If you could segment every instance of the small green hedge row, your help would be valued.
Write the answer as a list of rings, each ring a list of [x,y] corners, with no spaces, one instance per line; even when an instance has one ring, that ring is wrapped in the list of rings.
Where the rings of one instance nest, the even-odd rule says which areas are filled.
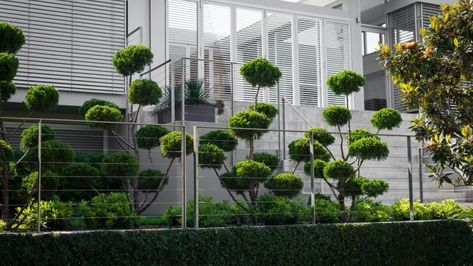
[[[282,226],[266,227],[237,227],[217,229],[144,231],[104,231],[64,234],[49,233],[36,235],[28,234],[0,234],[0,257],[3,265],[301,265],[470,265],[473,261],[473,234],[467,222],[456,220],[445,221],[407,222],[367,224],[347,224]]]

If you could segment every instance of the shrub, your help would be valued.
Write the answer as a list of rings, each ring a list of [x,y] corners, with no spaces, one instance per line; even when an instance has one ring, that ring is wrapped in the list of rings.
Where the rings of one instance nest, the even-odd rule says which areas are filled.
[[[5,161],[7,162],[13,160],[14,151],[13,150],[10,144],[3,140],[0,140],[0,161],[4,162]]]
[[[350,110],[348,108],[340,106],[330,106],[326,108],[325,108],[323,112],[323,116],[326,122],[331,126],[342,126],[348,123],[352,118]]]
[[[338,203],[331,200],[329,199],[331,198],[326,199],[322,198],[316,198],[315,202],[316,218],[316,222],[319,223],[334,223],[339,221],[339,214],[340,212]]]
[[[314,177],[317,178],[324,178],[323,170],[325,167],[327,163],[328,162],[318,159],[316,160],[314,160]],[[304,166],[304,171],[306,175],[311,176],[311,172],[310,165],[311,167],[310,161],[307,161]]]
[[[50,85],[37,85],[29,88],[26,93],[25,100],[26,105],[29,110],[34,111],[40,112],[53,110],[57,107],[59,100],[59,93],[54,86]]]
[[[360,87],[364,86],[365,80],[363,76],[355,72],[349,70],[345,70],[340,72],[329,77],[327,84],[332,91],[337,95],[349,95],[360,90]]]
[[[246,179],[239,178],[235,172],[234,170],[231,172],[220,175],[220,179],[223,184],[222,185],[227,188],[231,190],[235,190],[237,193],[241,194],[244,190],[248,189],[248,183]]]
[[[378,179],[373,179],[365,181],[361,185],[361,189],[364,195],[366,195],[369,197],[376,197],[383,194],[384,193],[388,190],[389,186],[389,185],[386,181]]]
[[[265,181],[271,174],[271,169],[267,166],[262,163],[257,162],[252,160],[245,160],[239,162],[235,164],[235,172],[237,177],[241,178],[243,183],[248,185],[245,187],[250,187],[255,184],[261,182]]]
[[[38,225],[38,205],[36,201],[31,200],[23,211],[12,224],[12,229],[25,230],[35,230]],[[57,218],[59,213],[55,206],[55,203],[52,201],[41,201],[41,220],[40,227],[43,229],[52,229],[52,225]],[[16,210],[18,213],[21,209],[21,207],[17,207]]]
[[[295,224],[302,221],[307,212],[307,209],[302,203],[290,200],[286,197],[280,197],[273,195],[267,194],[259,196],[254,207],[254,214],[264,225],[269,225]]]
[[[322,128],[313,128],[311,129],[305,133],[305,138],[310,139],[310,133],[312,133],[313,139],[315,141],[316,141],[325,146],[328,146],[334,143],[335,139],[328,131]]]
[[[356,204],[352,212],[352,221],[357,222],[378,222],[389,221],[390,215],[389,207],[384,205],[380,202],[373,201],[369,199],[356,203]]]
[[[23,131],[20,138],[20,146],[23,151],[25,151],[29,148],[35,147],[38,146],[39,125],[33,125],[29,127],[23,130]],[[42,125],[41,130],[41,138],[42,142],[50,140],[53,140],[55,137],[55,132],[49,127],[45,125]]]
[[[4,231],[6,228],[6,222],[1,219],[0,220],[0,232]]]
[[[203,144],[199,146],[199,166],[203,168],[211,168],[220,169],[223,165],[225,162],[226,158],[223,150],[216,146],[217,145],[209,144]]]
[[[19,64],[19,62],[17,58],[12,54],[1,52],[0,53],[0,69],[3,71],[0,71],[0,80],[5,81],[9,81],[13,80],[16,75]]]
[[[351,131],[351,133],[349,137],[349,142],[352,143],[358,140],[365,138],[375,138],[379,139],[379,137],[375,135],[368,130],[363,128],[359,128]]]
[[[182,143],[182,131],[173,131],[160,138],[161,148],[161,152],[164,157],[171,158],[177,158],[181,157]],[[192,135],[186,134],[186,155],[193,153],[193,140]]]
[[[100,172],[97,168],[93,167],[89,164],[85,163],[75,163],[66,166],[62,169],[61,173],[62,177],[60,181],[60,192],[58,193],[61,200],[66,201],[72,201],[89,200],[98,193],[93,190],[102,188],[101,184],[102,182]]]
[[[300,177],[294,174],[290,173],[281,173],[272,177],[266,181],[265,186],[268,189],[275,195],[278,196],[293,197],[298,195],[302,189],[304,185],[304,183]]]
[[[131,45],[121,50],[117,51],[113,57],[112,62],[117,72],[124,76],[130,76],[135,73],[143,71],[146,65],[150,65],[154,56],[150,49],[143,45]]]
[[[278,113],[278,109],[273,105],[268,103],[263,103],[259,102],[261,103],[257,103],[256,108],[255,110],[255,105],[252,105],[248,106],[247,111],[255,111],[261,113],[265,115],[270,119],[273,120]]]
[[[25,38],[21,29],[15,26],[9,24],[5,22],[0,22],[0,52],[4,52],[13,54],[17,52],[24,44],[25,42]]]
[[[97,168],[99,171],[101,166],[102,161],[106,154],[102,152],[90,152],[78,151],[76,152],[75,161],[78,163],[86,163],[93,167]]]
[[[144,169],[146,170],[142,170],[139,174],[139,183],[138,188],[141,190],[155,191],[161,186],[159,185],[164,185],[168,182],[168,177],[164,173],[157,169]]]
[[[464,211],[464,210],[458,203],[451,199],[447,199],[439,203],[435,202],[431,202],[428,207],[429,207],[432,213],[432,217],[435,219],[457,219],[461,217]]]
[[[41,197],[42,200],[49,200],[55,198],[58,189],[60,185],[60,179],[58,175],[50,171],[47,171],[42,173],[41,180],[41,188],[42,192]],[[24,198],[28,198],[27,194],[32,194],[33,191],[37,191],[38,187],[37,188],[38,178],[38,173],[39,172],[35,171],[25,176],[21,180],[21,187],[24,194]],[[33,193],[32,197],[37,199],[37,194]]]
[[[280,162],[278,157],[272,154],[267,153],[263,152],[259,152],[261,153],[256,153],[253,155],[253,159],[254,161],[262,163],[269,167],[272,170],[270,171],[275,171],[279,166],[279,162]]]
[[[98,105],[106,106],[117,109],[118,110],[120,109],[119,106],[112,102],[100,99],[92,98],[94,99],[92,99],[85,101],[79,109],[79,112],[82,117],[85,117],[86,113],[93,107],[97,106]]]
[[[382,160],[387,158],[389,154],[389,150],[386,143],[382,141],[377,138],[372,137],[370,138],[363,138],[356,141],[350,144],[348,154],[353,157],[356,157],[362,160],[371,160],[375,159],[378,160]]]
[[[91,199],[90,204],[90,214],[85,217],[93,221],[97,228],[128,228],[135,227],[138,222],[138,218],[135,212],[131,207],[125,193],[117,193],[113,192],[108,194],[100,194]]]
[[[390,130],[395,127],[399,127],[400,123],[402,122],[402,118],[400,112],[394,109],[388,108],[383,108],[373,114],[371,121],[373,127],[379,130],[387,129]]]
[[[233,151],[236,147],[238,144],[238,140],[232,135],[227,131],[219,130],[213,130],[215,131],[211,131],[200,137],[200,144],[211,144],[215,145],[220,148],[226,152]]]
[[[4,81],[0,80],[0,100],[5,101],[9,100],[13,94],[14,95],[16,92],[16,86],[13,82],[9,81]]]
[[[254,87],[273,87],[280,78],[282,74],[279,69],[266,59],[264,58],[256,58],[249,61],[242,65],[240,69],[240,73],[249,84]]]
[[[259,130],[249,130],[252,129],[266,129],[271,125],[271,120],[265,115],[261,113],[253,111],[243,111],[237,113],[229,119],[228,123],[229,127],[233,128],[229,130],[233,133],[232,134],[240,138],[248,140],[259,137],[266,132]],[[246,128],[244,129],[235,129],[237,128]]]
[[[55,140],[48,140],[42,142],[41,152],[42,162],[42,167],[44,171],[60,172],[64,167],[73,162],[74,162],[75,154],[74,150],[68,145],[59,141]],[[27,168],[32,169],[38,169],[38,147],[30,148],[30,152],[28,152],[23,161],[23,163]]]
[[[144,149],[150,150],[153,148],[160,146],[160,138],[169,133],[170,132],[167,128],[157,125],[147,125],[145,126],[140,128],[136,133],[137,144],[139,148]]]
[[[158,104],[159,100],[162,95],[161,89],[155,81],[147,79],[139,79],[133,81],[129,89],[128,98],[131,103],[142,105],[147,105]]]
[[[338,179],[339,180],[347,179],[351,177],[355,174],[355,170],[353,168],[349,163],[342,160],[338,160],[327,163],[323,170],[323,173],[326,178]]]
[[[289,151],[289,158],[297,162],[308,161],[310,160],[310,140],[307,138],[301,138],[292,142],[288,145]],[[318,159],[326,161],[330,160],[330,156],[322,145],[316,141],[313,142],[314,159]]]
[[[409,199],[401,199],[390,206],[391,217],[396,221],[409,220],[410,218],[409,203]],[[426,206],[419,201],[415,200],[413,208],[414,208],[414,218],[417,220],[428,220],[433,218],[431,210]]]
[[[123,117],[119,109],[113,107],[102,105],[96,105],[88,110],[84,118],[88,121],[95,121],[114,122],[118,122],[122,121]],[[116,124],[110,123],[91,122],[90,125],[92,127],[112,128],[116,127]]]
[[[110,177],[120,178],[127,178],[134,177],[138,175],[139,167],[139,163],[137,159],[132,155],[126,152],[115,152],[107,155],[103,158],[101,168],[102,175]]]

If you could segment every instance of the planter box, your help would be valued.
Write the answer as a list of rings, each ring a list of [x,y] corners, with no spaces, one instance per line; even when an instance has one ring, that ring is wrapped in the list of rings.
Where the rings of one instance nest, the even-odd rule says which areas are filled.
[[[185,121],[204,122],[208,122],[215,123],[215,106],[210,104],[194,104],[190,105],[185,105]],[[158,121],[160,124],[171,123],[171,108],[163,111],[158,114]],[[175,110],[175,121],[181,121],[181,115],[182,111],[180,105],[176,105]]]

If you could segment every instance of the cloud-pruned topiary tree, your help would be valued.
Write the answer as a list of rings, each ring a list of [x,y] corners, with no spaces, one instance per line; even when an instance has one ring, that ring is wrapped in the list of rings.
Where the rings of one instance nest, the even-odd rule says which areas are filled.
[[[283,196],[291,198],[298,195],[302,189],[304,184],[300,177],[292,173],[280,173],[275,175],[267,180],[264,186],[271,191],[274,195],[279,196]]]
[[[431,153],[434,164],[427,165],[433,173],[435,179],[440,186],[445,182],[454,184],[473,185],[473,163],[471,140],[473,136],[472,126],[473,122],[473,105],[473,92],[471,82],[473,78],[473,59],[471,44],[473,40],[472,30],[473,12],[473,3],[468,0],[459,0],[453,5],[441,4],[441,14],[430,17],[430,26],[420,29],[421,38],[418,42],[398,43],[392,49],[387,45],[380,47],[379,54],[383,67],[388,71],[394,84],[398,86],[402,94],[402,100],[410,108],[420,109],[419,115],[411,121],[413,130],[417,140],[424,141],[426,150]]]

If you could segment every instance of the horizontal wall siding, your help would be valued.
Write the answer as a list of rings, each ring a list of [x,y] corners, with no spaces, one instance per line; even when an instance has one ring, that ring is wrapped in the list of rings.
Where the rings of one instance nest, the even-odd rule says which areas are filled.
[[[124,80],[114,69],[112,63],[112,57],[115,52],[123,47],[125,42],[125,0],[100,0],[96,1],[80,0],[1,0],[0,21],[5,21],[20,27],[24,32],[26,39],[26,43],[17,55],[20,61],[20,66],[15,81],[19,88],[27,88],[32,85],[43,84],[51,84],[63,91],[78,91],[104,93],[124,93]]]

